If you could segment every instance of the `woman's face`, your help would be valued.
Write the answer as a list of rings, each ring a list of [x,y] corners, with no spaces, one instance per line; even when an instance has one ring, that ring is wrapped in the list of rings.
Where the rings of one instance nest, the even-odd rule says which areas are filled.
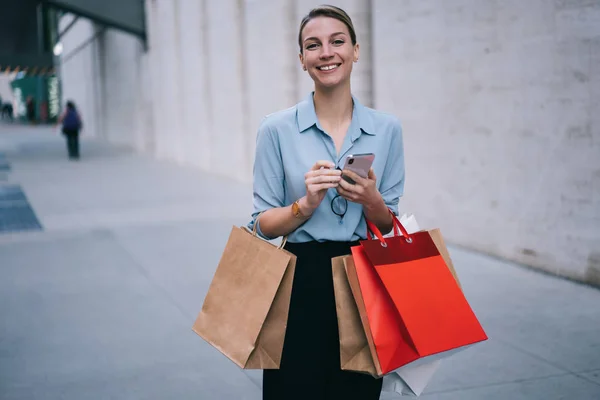
[[[349,81],[353,62],[358,61],[359,49],[358,43],[353,46],[347,26],[342,22],[334,18],[324,17],[318,17],[309,21],[305,26],[302,32],[302,45],[303,51],[300,55],[300,60],[304,68],[309,74],[317,86],[331,88]]]

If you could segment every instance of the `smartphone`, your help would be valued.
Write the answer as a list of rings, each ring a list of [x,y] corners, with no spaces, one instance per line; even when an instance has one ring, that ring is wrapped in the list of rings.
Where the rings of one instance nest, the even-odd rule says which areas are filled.
[[[372,153],[365,153],[361,154],[347,155],[344,166],[343,170],[349,170],[364,178],[368,178],[368,173],[376,156]],[[350,178],[346,176],[342,175],[343,179],[352,184],[356,183]]]

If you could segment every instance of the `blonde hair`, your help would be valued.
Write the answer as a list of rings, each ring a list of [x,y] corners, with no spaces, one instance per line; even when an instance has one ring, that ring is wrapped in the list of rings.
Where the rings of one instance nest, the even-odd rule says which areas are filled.
[[[342,9],[338,7],[330,5],[322,5],[312,9],[302,20],[299,28],[298,41],[300,52],[303,53],[302,38],[302,32],[307,23],[311,20],[318,17],[327,17],[339,20],[347,26],[350,36],[352,44],[356,45],[357,42],[355,30],[350,16]]]

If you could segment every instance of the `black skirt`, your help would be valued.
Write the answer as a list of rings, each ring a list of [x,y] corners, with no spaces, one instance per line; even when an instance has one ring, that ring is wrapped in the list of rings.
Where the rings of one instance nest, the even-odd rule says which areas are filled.
[[[306,243],[287,243],[286,249],[297,256],[297,261],[293,284],[289,314],[280,370],[263,370],[263,400],[331,400],[342,399],[379,400],[383,380],[364,374],[342,371],[340,365],[339,338],[333,285],[331,259],[338,256],[350,254],[350,247],[358,243],[348,242],[310,242]]]

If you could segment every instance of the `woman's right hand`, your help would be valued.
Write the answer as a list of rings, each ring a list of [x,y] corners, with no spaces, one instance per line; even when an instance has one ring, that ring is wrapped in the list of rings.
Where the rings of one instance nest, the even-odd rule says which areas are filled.
[[[314,211],[320,204],[324,198],[328,189],[333,188],[337,188],[341,179],[341,171],[335,168],[334,162],[321,160],[322,161],[317,161],[310,171],[305,174],[306,196],[306,205]]]

